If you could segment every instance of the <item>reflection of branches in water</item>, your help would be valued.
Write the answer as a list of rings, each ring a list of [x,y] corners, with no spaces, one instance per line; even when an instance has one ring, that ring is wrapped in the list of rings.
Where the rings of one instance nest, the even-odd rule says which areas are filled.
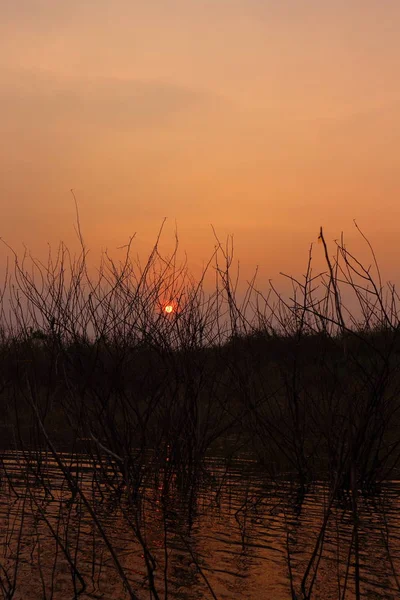
[[[333,558],[337,576],[336,586],[338,599],[352,597],[351,589],[354,585],[354,536],[352,532],[351,502],[334,502],[324,530],[324,537],[316,551],[316,543],[329,506],[329,488],[310,489],[304,497],[300,508],[298,489],[289,482],[277,482],[268,489],[260,482],[254,487],[259,475],[253,474],[253,485],[246,478],[246,467],[244,462],[241,481],[235,477],[225,485],[221,495],[221,506],[210,513],[214,491],[211,479],[198,490],[198,496],[203,496],[193,532],[185,532],[185,509],[181,510],[179,495],[175,497],[171,487],[169,498],[152,492],[152,486],[146,488],[139,515],[126,496],[115,503],[111,513],[105,501],[97,505],[97,518],[101,520],[110,541],[114,546],[138,597],[142,586],[149,590],[148,573],[134,575],[130,567],[140,565],[140,541],[133,533],[133,528],[140,526],[145,544],[150,548],[155,559],[154,585],[158,594],[164,597],[165,581],[167,576],[167,593],[173,598],[178,580],[197,589],[199,584],[194,577],[196,573],[204,583],[203,572],[216,596],[215,573],[225,573],[224,577],[245,577],[243,570],[238,570],[237,574],[225,564],[215,562],[220,550],[216,545],[216,555],[208,548],[196,549],[199,540],[199,525],[204,517],[225,521],[222,535],[231,540],[233,549],[240,547],[240,556],[246,556],[246,565],[254,561],[254,550],[265,548],[269,558],[270,535],[277,525],[276,535],[282,536],[282,559],[285,545],[293,591],[297,598],[319,598],[326,585],[321,576],[330,563],[329,554]],[[35,564],[38,579],[49,595],[51,588],[57,590],[60,573],[68,571],[73,592],[75,566],[76,594],[82,588],[77,570],[86,585],[86,594],[95,589],[100,593],[107,593],[110,570],[107,548],[93,525],[79,494],[71,503],[71,494],[61,472],[57,473],[52,462],[47,461],[47,477],[52,471],[52,498],[37,486],[27,487],[24,526],[21,549],[29,539],[28,550],[31,554],[30,564]],[[371,507],[378,501],[367,499],[360,504],[360,517],[370,509],[374,511],[371,515],[376,532],[371,528],[373,557],[377,555],[374,535],[381,535],[385,519],[389,530],[388,514],[396,514],[382,498],[382,506]],[[94,474],[83,465],[87,463],[87,457],[75,458],[80,461],[79,472],[79,484],[88,498],[93,491]],[[21,567],[19,585],[24,585],[23,573],[26,568],[26,550],[20,550]],[[308,563],[312,563],[305,585],[305,594],[301,590],[301,582]],[[334,569],[329,567],[329,591],[335,586]],[[16,542],[19,523],[17,519],[11,545]],[[175,554],[178,540],[182,560]],[[395,546],[389,547],[390,555],[398,548],[398,539]],[[72,457],[64,457],[65,464],[72,464]],[[246,569],[246,576],[251,578],[253,571]],[[18,514],[20,515],[23,499],[21,495]],[[258,536],[264,531],[266,535],[265,541]],[[365,564],[365,538],[362,543]],[[166,551],[168,556],[167,572],[165,560]],[[220,472],[223,477],[224,467],[222,462]],[[36,480],[31,473],[31,483]],[[227,524],[230,513],[231,525]],[[397,564],[392,560],[394,571]]]
[[[218,600],[210,583],[203,570],[196,556],[195,556],[189,543],[188,544],[182,535],[181,538],[194,563],[197,569],[201,576],[204,580],[211,595],[214,600]]]
[[[378,518],[380,526],[380,534],[386,553],[386,557],[389,562],[392,575],[397,588],[400,594],[400,581],[394,561],[393,554],[391,547],[389,526],[387,518],[387,514],[390,506],[390,501],[388,493],[386,491],[381,493],[378,497],[372,497],[370,500],[370,507],[371,517]]]
[[[21,562],[21,547],[25,522],[26,493],[22,493],[20,497],[7,505],[6,514],[6,530],[4,536],[4,550],[3,559],[0,563],[0,583],[4,599],[13,598],[16,591]],[[15,555],[15,560],[12,559]]]

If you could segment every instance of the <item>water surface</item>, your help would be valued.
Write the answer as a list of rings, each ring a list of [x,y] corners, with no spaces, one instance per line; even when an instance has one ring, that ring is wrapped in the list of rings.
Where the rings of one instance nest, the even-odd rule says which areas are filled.
[[[330,502],[329,490],[322,482],[314,484],[303,495],[289,479],[273,480],[246,456],[227,463],[222,459],[209,459],[194,488],[189,488],[176,475],[170,479],[167,493],[163,470],[144,477],[140,501],[112,491],[100,472],[85,455],[62,455],[63,464],[79,482],[83,495],[73,493],[62,470],[48,455],[28,456],[21,453],[3,453],[0,498],[1,585],[3,597],[23,600],[81,598],[121,599],[130,597],[126,583],[138,598],[194,599],[198,598],[280,600],[309,597],[323,600],[355,598],[354,567],[354,520],[350,504],[345,497],[331,506],[324,536],[320,533]],[[392,599],[400,598],[398,574],[400,569],[400,482],[390,482],[385,485],[378,496],[359,499],[359,545],[361,594],[363,598]],[[318,538],[322,542],[317,548],[313,565],[305,578]]]

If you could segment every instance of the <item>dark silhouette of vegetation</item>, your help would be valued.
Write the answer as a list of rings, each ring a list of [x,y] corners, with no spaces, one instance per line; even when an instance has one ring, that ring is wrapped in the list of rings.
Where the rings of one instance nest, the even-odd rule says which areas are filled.
[[[377,496],[383,483],[396,477],[400,455],[400,353],[398,296],[394,285],[383,286],[375,255],[371,247],[372,267],[362,265],[340,240],[332,258],[322,230],[319,237],[326,262],[326,272],[313,275],[311,248],[305,275],[300,279],[289,277],[293,290],[290,298],[283,297],[273,285],[268,293],[257,289],[255,277],[240,296],[231,240],[224,247],[218,240],[212,257],[199,281],[194,281],[185,265],[177,265],[178,243],[169,258],[159,254],[159,237],[145,265],[132,259],[132,238],[121,263],[104,254],[95,278],[91,273],[78,219],[79,254],[74,257],[63,245],[43,263],[28,256],[14,256],[14,265],[7,275],[1,296],[0,377],[2,480],[20,502],[19,529],[13,529],[15,561],[2,564],[0,578],[4,598],[14,598],[22,565],[19,560],[27,504],[36,515],[37,552],[40,557],[39,523],[44,524],[70,569],[74,598],[85,593],[87,579],[79,563],[81,521],[72,525],[72,505],[86,515],[93,527],[93,538],[109,556],[129,598],[147,597],[133,580],[104,523],[102,503],[116,503],[126,529],[141,544],[146,586],[152,598],[168,598],[171,497],[178,493],[190,529],[201,481],[211,481],[206,458],[219,454],[228,464],[245,450],[275,483],[295,483],[295,514],[299,514],[306,493],[317,482],[324,481],[329,491],[319,532],[312,553],[299,581],[293,573],[291,544],[292,532],[288,530],[288,572],[292,598],[312,598],[327,529],[337,503],[346,503],[352,516],[352,539],[349,550],[354,597],[361,598],[361,567],[359,538],[360,498]],[[149,486],[156,492],[164,524],[164,556],[160,560],[147,536],[144,515]],[[58,519],[50,519],[45,507],[55,499],[50,470],[55,469],[63,482]],[[5,457],[11,450],[17,451],[24,491],[17,491]],[[182,539],[211,597],[217,597],[192,546]],[[49,580],[40,562],[44,597],[52,597],[58,564],[54,561]],[[349,571],[338,577],[339,598],[344,598],[350,579]],[[216,287],[208,293],[203,282],[207,272],[214,270]],[[85,479],[89,464],[93,476],[90,490]],[[171,301],[175,310],[167,314],[163,307]],[[247,515],[247,503],[239,514]]]

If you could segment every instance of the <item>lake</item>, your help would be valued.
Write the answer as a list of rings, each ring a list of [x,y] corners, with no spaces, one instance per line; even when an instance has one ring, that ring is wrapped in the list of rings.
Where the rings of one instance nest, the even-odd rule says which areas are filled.
[[[355,525],[351,504],[346,496],[332,499],[327,486],[319,481],[302,492],[286,475],[274,480],[246,454],[234,459],[209,458],[189,486],[184,476],[164,469],[149,468],[141,474],[140,493],[133,498],[120,484],[110,463],[108,470],[82,454],[59,454],[63,464],[57,464],[51,456],[41,453],[3,452],[0,467],[1,478],[0,497],[0,579],[3,598],[21,600],[85,598],[191,599],[212,598],[235,600],[351,599],[357,597],[356,578],[359,583],[359,597],[378,599],[400,599],[400,482],[387,482],[375,496],[359,496],[357,530],[358,558],[357,573],[355,562]],[[79,492],[71,485],[71,480],[79,484]]]

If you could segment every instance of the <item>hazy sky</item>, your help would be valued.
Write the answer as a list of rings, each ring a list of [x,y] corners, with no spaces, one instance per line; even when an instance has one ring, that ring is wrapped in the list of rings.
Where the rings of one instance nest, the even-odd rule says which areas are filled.
[[[400,0],[68,0],[0,0],[0,160],[1,236],[18,249],[23,241],[37,253],[60,239],[69,242],[73,236],[74,208],[70,188],[77,194],[86,241],[94,248],[120,246],[136,230],[139,251],[152,241],[164,215],[177,222],[182,242],[195,266],[210,254],[214,243],[210,223],[223,235],[234,233],[237,253],[246,270],[259,263],[264,277],[275,277],[279,270],[298,272],[306,261],[309,242],[315,241],[321,224],[331,240],[343,230],[350,241],[355,237],[351,221],[356,218],[375,246],[389,276],[395,279],[400,258]]]

